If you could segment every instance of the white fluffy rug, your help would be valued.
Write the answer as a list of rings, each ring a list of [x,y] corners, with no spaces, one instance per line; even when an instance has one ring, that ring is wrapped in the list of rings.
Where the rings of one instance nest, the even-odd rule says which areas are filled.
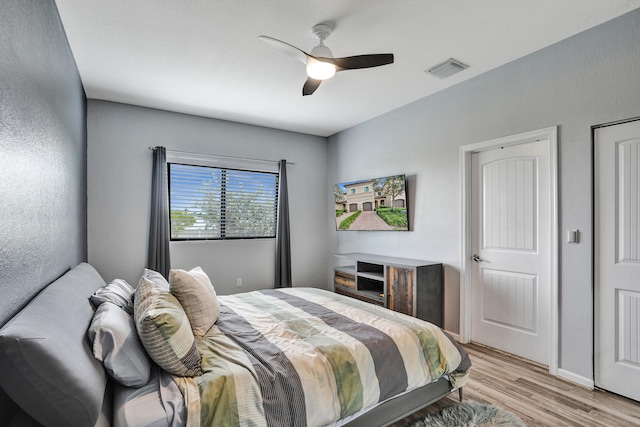
[[[438,413],[428,416],[423,420],[419,420],[410,425],[412,427],[508,427],[526,427],[525,423],[518,417],[514,414],[503,409],[490,405],[470,401],[457,404],[443,409]]]

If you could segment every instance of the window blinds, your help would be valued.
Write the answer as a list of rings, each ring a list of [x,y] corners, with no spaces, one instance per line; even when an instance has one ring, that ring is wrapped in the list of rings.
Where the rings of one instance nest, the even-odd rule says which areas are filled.
[[[278,173],[173,163],[168,163],[171,240],[227,239],[274,238],[276,233],[276,218],[278,194]]]

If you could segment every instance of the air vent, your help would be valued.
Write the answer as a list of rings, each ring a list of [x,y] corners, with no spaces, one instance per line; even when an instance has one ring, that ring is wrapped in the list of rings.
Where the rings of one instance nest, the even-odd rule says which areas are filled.
[[[425,72],[433,75],[441,79],[449,77],[469,67],[467,65],[461,62],[450,57],[449,59],[428,69]]]

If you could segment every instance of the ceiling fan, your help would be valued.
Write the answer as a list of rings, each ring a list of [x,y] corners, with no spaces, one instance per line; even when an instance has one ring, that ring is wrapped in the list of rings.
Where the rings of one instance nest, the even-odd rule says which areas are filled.
[[[394,55],[389,53],[360,55],[338,58],[334,58],[330,49],[323,44],[334,28],[330,25],[325,23],[315,25],[311,30],[312,35],[319,40],[319,44],[308,53],[290,44],[268,36],[262,35],[258,38],[271,46],[288,55],[300,61],[306,65],[307,75],[307,79],[303,87],[302,94],[305,96],[313,94],[323,80],[333,77],[335,73],[340,71],[375,67],[390,64],[394,62]]]

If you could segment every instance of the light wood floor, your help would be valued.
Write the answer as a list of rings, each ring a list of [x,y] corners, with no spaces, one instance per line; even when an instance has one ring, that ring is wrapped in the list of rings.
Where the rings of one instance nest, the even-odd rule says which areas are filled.
[[[464,400],[469,400],[496,405],[515,413],[529,426],[564,426],[607,427],[640,426],[640,403],[611,393],[586,388],[550,375],[547,367],[475,344],[463,345],[470,355],[473,366],[469,381],[464,388]],[[395,424],[392,427],[407,427],[410,422],[458,402],[458,392]]]

